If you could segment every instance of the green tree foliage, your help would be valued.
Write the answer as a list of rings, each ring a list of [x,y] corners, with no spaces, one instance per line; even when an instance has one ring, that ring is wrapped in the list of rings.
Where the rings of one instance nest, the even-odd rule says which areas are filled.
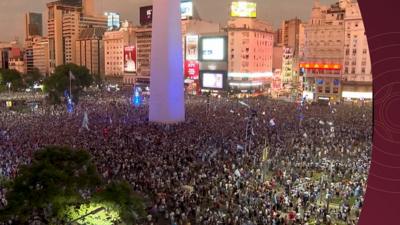
[[[35,68],[33,70],[25,75],[24,78],[25,83],[30,87],[34,85],[34,83],[41,81],[43,78],[42,74],[40,73],[39,69]]]
[[[17,90],[24,87],[22,77],[20,73],[16,70],[0,69],[0,85],[5,86],[8,84],[6,83],[11,83],[11,90]]]
[[[28,166],[22,166],[18,175],[11,185],[11,189],[7,194],[8,205],[0,214],[4,218],[11,218],[15,215],[18,222],[25,222],[32,218],[33,215],[37,215],[48,221],[52,218],[68,204],[77,204],[83,201],[80,191],[85,190],[95,190],[96,186],[100,185],[100,178],[88,153],[81,150],[73,151],[69,149],[60,147],[49,147],[41,151],[36,152],[33,158],[32,164]]]
[[[90,156],[86,151],[80,150],[73,150],[63,147],[48,147],[35,153],[31,164],[20,168],[18,175],[8,186],[7,199],[8,204],[5,209],[0,210],[0,221],[13,220],[17,224],[27,224],[32,221],[33,216],[39,217],[41,221],[47,224],[64,224],[76,218],[72,218],[68,217],[72,209],[77,209],[92,205],[109,205],[117,213],[123,222],[129,223],[144,215],[144,207],[141,199],[133,193],[129,185],[125,183],[112,183],[107,185],[101,179]],[[83,215],[77,215],[78,218]]]
[[[71,87],[73,96],[73,100],[76,104],[79,100],[79,96],[84,88],[89,86],[93,83],[93,78],[90,74],[88,68],[74,64],[67,64],[65,65],[61,65],[56,68],[54,73],[46,79],[44,83],[45,91],[49,93],[50,100],[54,103],[61,103],[60,99],[63,95],[64,91],[70,89],[70,81],[69,72],[71,71],[76,79],[71,79]]]
[[[119,212],[120,212],[120,216],[123,221],[128,224],[132,224],[133,223],[145,215],[143,200],[139,196],[134,193],[128,183],[124,182],[114,182],[108,185],[107,185],[105,189],[97,193],[93,198],[95,202],[107,202],[115,205]]]

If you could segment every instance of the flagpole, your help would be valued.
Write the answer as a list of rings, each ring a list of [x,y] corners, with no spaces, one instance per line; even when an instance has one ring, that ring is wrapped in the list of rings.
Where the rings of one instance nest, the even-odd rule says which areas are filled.
[[[71,73],[73,72],[69,71],[69,75],[70,87],[70,97],[72,100],[72,83],[71,78],[72,80]]]

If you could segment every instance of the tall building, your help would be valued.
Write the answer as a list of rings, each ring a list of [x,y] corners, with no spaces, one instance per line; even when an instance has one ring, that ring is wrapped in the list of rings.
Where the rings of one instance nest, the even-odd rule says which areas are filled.
[[[74,62],[75,50],[75,42],[79,36],[79,23],[80,19],[81,7],[76,3],[79,1],[55,1],[47,4],[48,12],[48,28],[49,48],[49,52],[50,72],[53,72],[55,68],[60,65]]]
[[[299,58],[304,48],[304,28],[301,20],[297,18],[288,20],[284,21],[283,20],[281,29],[282,31],[282,43],[284,50],[282,61],[281,80],[284,87],[291,93],[292,97],[296,98],[301,88],[299,81]]]
[[[358,4],[356,1],[346,1],[346,11],[344,19],[345,27],[345,44],[343,74],[343,85],[342,98],[358,99],[361,98],[368,99],[372,99],[372,84],[371,63],[369,49],[366,35],[365,34],[365,29]]]
[[[69,63],[76,63],[75,55],[76,56],[75,43],[79,36],[81,30],[87,28],[94,28],[98,27],[103,28],[107,28],[107,21],[105,16],[96,16],[94,11],[93,0],[61,0],[53,2],[47,4],[48,14],[48,27],[49,49],[50,52],[49,56],[50,66],[51,73],[56,66]]]
[[[339,101],[341,96],[341,71],[344,54],[344,23],[345,9],[339,2],[328,7],[320,5],[318,0],[316,0],[313,7],[311,18],[304,28],[305,34],[305,41],[304,56],[300,65],[305,81],[305,90],[303,94],[315,100],[322,100]]]
[[[34,69],[38,69],[40,73],[44,76],[50,75],[49,74],[49,43],[47,38],[40,36],[31,36],[25,40],[25,47],[24,45],[25,50],[24,54],[25,68],[26,72],[29,73],[33,71]]]
[[[298,56],[300,43],[299,44],[300,38],[300,30],[301,20],[297,18],[293,18],[295,19],[287,20],[282,22],[282,43],[286,48],[290,48],[293,49],[293,53],[296,57],[297,54]]]
[[[16,61],[23,60],[23,53],[19,44],[18,41],[13,41],[11,42],[0,42],[0,69],[11,69],[10,66],[10,61]],[[12,66],[16,64],[11,65]]]
[[[136,81],[142,83],[148,83],[150,80],[150,69],[151,51],[151,47],[152,31],[151,27],[147,26],[141,26],[136,29],[136,36],[137,58],[137,76]]]
[[[9,69],[12,70],[17,70],[19,73],[24,74],[26,73],[26,69],[24,61],[22,58],[12,58],[10,59],[9,60]]]
[[[231,89],[241,91],[253,91],[265,89],[267,78],[272,77],[273,57],[272,59],[274,40],[274,34],[271,25],[263,21],[253,18],[232,17],[228,22],[228,26],[227,29],[229,42],[228,47],[228,59],[229,63],[228,70],[228,80]]]
[[[104,33],[103,42],[104,40],[105,62],[105,72],[106,80],[113,82],[123,83],[125,80],[125,83],[133,83],[135,78],[131,75],[131,71],[129,71],[128,77],[123,77],[126,76],[125,61],[126,54],[129,47],[135,47],[136,40],[135,39],[135,28],[129,22],[124,22],[120,30],[116,31],[108,31]],[[133,50],[129,50],[129,53],[134,54]],[[136,72],[136,68],[134,68],[132,72]]]
[[[104,14],[107,18],[107,29],[110,30],[118,30],[121,26],[120,15],[119,13],[111,12],[107,12]]]
[[[25,48],[24,55],[25,69],[27,72],[28,73],[33,71],[34,69],[33,49],[33,45],[32,40],[33,39],[32,37],[25,40],[25,43],[24,50]]]
[[[283,58],[283,54],[284,50],[283,46],[278,46],[280,45],[273,47],[273,61],[272,70],[274,71],[278,69],[281,70],[282,68]]]
[[[48,62],[49,56],[49,43],[48,38],[38,36],[33,39],[32,49],[33,67],[38,69],[41,74],[45,76],[49,76],[49,60]]]
[[[81,31],[79,39],[76,42],[76,64],[81,66],[85,66],[89,70],[90,74],[104,76],[105,71],[104,70],[104,46],[103,37],[106,30],[105,28],[86,28]]]
[[[274,45],[277,46],[283,45],[283,37],[282,28],[278,28],[274,33]]]
[[[42,14],[40,13],[34,13],[30,12],[25,14],[25,26],[26,32],[25,30],[26,35],[26,39],[30,37],[31,36],[42,36],[43,34],[43,27]]]

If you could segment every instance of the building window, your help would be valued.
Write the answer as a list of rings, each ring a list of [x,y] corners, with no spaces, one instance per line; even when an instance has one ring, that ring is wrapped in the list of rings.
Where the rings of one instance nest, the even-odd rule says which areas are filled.
[[[356,55],[357,51],[356,49],[353,49],[352,53],[354,54],[352,55]]]
[[[346,49],[346,55],[349,55],[350,51],[349,49]]]
[[[340,90],[336,87],[333,88],[333,93],[336,94],[338,94],[339,91],[337,90]]]
[[[367,49],[363,49],[363,54],[367,54]]]
[[[361,71],[364,75],[366,71],[366,69],[364,68],[362,68]]]
[[[329,95],[330,91],[330,87],[325,87],[325,93],[328,93]]]
[[[351,74],[355,74],[355,68],[352,68],[351,73]]]

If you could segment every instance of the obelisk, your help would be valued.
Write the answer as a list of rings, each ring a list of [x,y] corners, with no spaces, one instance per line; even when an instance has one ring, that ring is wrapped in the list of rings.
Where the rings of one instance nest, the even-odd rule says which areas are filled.
[[[181,23],[180,0],[153,0],[152,40],[151,53],[151,67],[150,90],[150,104],[149,121],[152,122],[167,124],[177,123],[185,121],[184,90],[183,63],[182,46]]]

